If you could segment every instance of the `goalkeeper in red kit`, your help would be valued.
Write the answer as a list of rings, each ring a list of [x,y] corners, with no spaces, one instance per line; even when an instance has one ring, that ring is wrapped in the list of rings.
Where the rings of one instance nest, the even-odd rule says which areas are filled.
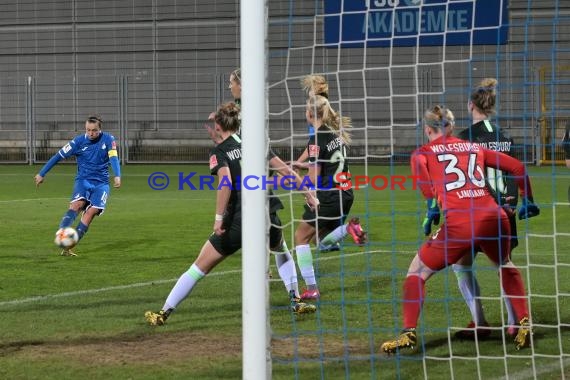
[[[393,353],[404,348],[412,348],[417,345],[417,322],[425,296],[425,283],[434,273],[455,263],[465,256],[478,251],[484,252],[500,271],[500,278],[505,294],[510,300],[519,322],[519,330],[514,340],[516,349],[530,346],[531,328],[524,284],[519,271],[510,260],[510,226],[508,217],[504,209],[498,205],[486,186],[484,167],[493,167],[512,173],[520,192],[522,203],[519,213],[519,219],[529,218],[539,214],[539,209],[533,202],[531,185],[524,166],[520,161],[502,153],[485,149],[478,145],[449,135],[449,130],[455,124],[451,110],[436,106],[426,112],[424,118],[424,131],[429,140],[428,144],[421,147],[412,155],[411,164],[413,173],[418,176],[418,183],[423,195],[427,200],[428,212],[439,205],[445,218],[444,224],[420,248],[410,265],[403,287],[403,331],[399,336],[382,344],[381,350],[386,353]]]

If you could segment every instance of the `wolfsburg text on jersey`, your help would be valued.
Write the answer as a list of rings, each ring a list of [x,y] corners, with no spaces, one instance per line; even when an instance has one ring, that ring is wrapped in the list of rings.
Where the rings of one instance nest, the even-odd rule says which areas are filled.
[[[486,149],[502,152],[510,152],[511,150],[511,145],[512,143],[508,141],[492,141],[488,142],[478,142],[479,145]]]
[[[436,144],[428,146],[434,153],[451,152],[476,152],[480,151],[480,145],[476,143],[468,142],[457,142],[459,143],[440,144]]]

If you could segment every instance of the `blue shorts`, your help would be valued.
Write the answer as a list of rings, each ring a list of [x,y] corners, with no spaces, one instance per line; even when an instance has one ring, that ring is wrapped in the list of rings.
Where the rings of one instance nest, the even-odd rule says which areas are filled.
[[[104,211],[110,191],[110,187],[109,184],[96,181],[92,181],[77,179],[75,181],[73,192],[71,198],[71,202],[82,200],[86,200],[88,203],[87,208],[93,207]]]

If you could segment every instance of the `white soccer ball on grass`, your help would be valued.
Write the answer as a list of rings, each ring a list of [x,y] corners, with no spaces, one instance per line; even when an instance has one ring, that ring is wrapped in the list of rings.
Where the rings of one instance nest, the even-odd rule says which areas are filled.
[[[58,246],[62,248],[66,248],[68,249],[74,247],[77,243],[79,239],[78,233],[74,228],[70,227],[60,228],[56,233],[54,242]]]

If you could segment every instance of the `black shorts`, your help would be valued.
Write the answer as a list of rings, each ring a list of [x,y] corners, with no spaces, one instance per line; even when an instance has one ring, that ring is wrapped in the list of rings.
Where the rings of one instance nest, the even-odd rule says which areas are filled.
[[[218,252],[224,256],[228,256],[231,255],[242,248],[241,211],[225,218],[223,224],[225,231],[223,234],[219,236],[213,233],[210,235],[209,240],[212,245]],[[270,213],[270,219],[271,227],[269,232],[270,248],[276,248],[280,246],[282,239],[281,221],[276,213]]]
[[[329,192],[327,197],[318,196],[320,203],[318,211],[318,227],[317,224],[317,213],[310,209],[308,205],[305,205],[305,211],[303,215],[303,221],[322,231],[323,229],[331,231],[344,224],[346,218],[349,213],[354,200],[352,192],[345,191],[343,192]]]
[[[241,248],[242,242],[241,215],[241,210],[237,211],[224,217],[223,224],[223,228],[226,231],[221,235],[217,235],[214,233],[210,234],[209,240],[212,245],[218,252],[224,256],[228,256],[231,255]]]
[[[270,215],[270,221],[271,225],[269,233],[269,246],[272,250],[280,248],[283,238],[282,227],[282,223],[277,213],[273,212]]]

